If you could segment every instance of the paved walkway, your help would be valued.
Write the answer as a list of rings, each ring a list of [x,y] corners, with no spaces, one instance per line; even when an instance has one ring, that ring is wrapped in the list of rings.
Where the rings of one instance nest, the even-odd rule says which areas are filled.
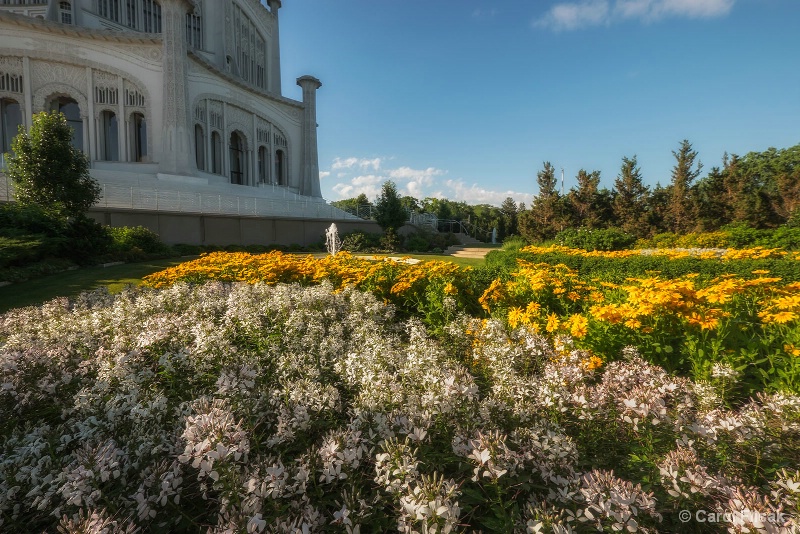
[[[451,246],[443,253],[446,255],[465,258],[484,258],[491,250],[499,250],[498,247],[476,247],[472,246],[468,247],[460,246]]]

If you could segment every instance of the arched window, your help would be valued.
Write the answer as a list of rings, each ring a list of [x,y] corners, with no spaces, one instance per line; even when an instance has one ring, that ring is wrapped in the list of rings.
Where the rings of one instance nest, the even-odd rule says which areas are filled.
[[[275,171],[274,178],[277,184],[282,186],[286,186],[286,180],[285,173],[286,169],[285,160],[285,155],[283,150],[277,150],[275,153]]]
[[[59,4],[60,18],[62,23],[67,24],[72,24],[73,17],[72,16],[72,6],[70,2],[66,1],[60,1]]]
[[[199,49],[203,49],[203,32],[201,10],[199,5],[195,7],[194,12],[188,13],[187,12],[186,19],[187,43],[190,48]]]
[[[119,146],[118,123],[116,115],[111,111],[105,110],[101,112],[98,131],[98,154],[100,160],[109,161],[119,161]]]
[[[121,13],[120,6],[120,0],[97,0],[97,12],[100,16],[118,23],[121,21],[120,17]]]
[[[267,172],[269,163],[268,161],[267,148],[264,146],[260,146],[258,150],[258,183],[268,183],[268,179]]]
[[[241,135],[236,132],[232,132],[230,138],[229,150],[230,172],[231,184],[245,185],[246,171],[244,148],[244,143]]]
[[[205,170],[205,138],[203,132],[203,128],[199,125],[195,125],[194,137],[195,149],[196,165],[198,170]]]
[[[142,6],[142,31],[149,33],[161,33],[161,6],[154,0],[141,0]],[[128,0],[129,4],[134,3],[132,0]]]
[[[234,37],[233,43],[234,47],[233,56],[228,62],[230,66],[229,70],[244,80],[266,90],[267,80],[266,74],[267,58],[267,50],[266,39],[259,33],[257,25],[252,22],[246,12],[234,2],[228,29]]]
[[[212,143],[212,172],[215,174],[222,174],[222,140],[220,134],[214,130],[211,137]]]
[[[63,113],[66,117],[68,125],[72,128],[73,132],[72,141],[72,145],[79,150],[83,151],[83,122],[80,115],[80,109],[78,103],[72,98],[62,96],[54,98],[50,102],[50,110]]]
[[[145,117],[142,113],[135,112],[131,115],[130,122],[129,142],[130,156],[131,160],[137,162],[145,161],[147,154],[147,133]]]
[[[0,159],[4,159],[4,154],[11,151],[11,145],[14,138],[18,133],[18,129],[22,122],[22,116],[20,104],[14,100],[8,99],[0,99]]]

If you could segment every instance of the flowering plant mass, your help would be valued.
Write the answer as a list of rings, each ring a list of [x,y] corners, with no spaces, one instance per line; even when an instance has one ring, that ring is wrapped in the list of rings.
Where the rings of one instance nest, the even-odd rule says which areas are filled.
[[[800,513],[799,285],[764,272],[713,278],[645,276],[614,283],[589,277],[567,266],[520,261],[513,271],[489,273],[441,262],[407,263],[359,258],[342,253],[319,259],[275,253],[260,255],[214,253],[148,277],[147,286],[113,295],[100,291],[0,315],[0,531],[123,532],[674,532],[678,531],[797,532]],[[679,512],[688,508],[733,520],[701,525],[684,524]]]

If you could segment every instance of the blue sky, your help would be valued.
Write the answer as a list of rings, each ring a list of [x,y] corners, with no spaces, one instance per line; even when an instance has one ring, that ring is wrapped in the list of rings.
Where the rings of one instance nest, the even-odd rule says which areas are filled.
[[[309,73],[324,83],[318,93],[319,157],[323,197],[332,201],[364,194],[375,199],[384,180],[393,180],[403,194],[499,205],[507,196],[528,204],[537,192],[536,175],[546,160],[564,171],[567,191],[581,168],[601,171],[602,185],[612,187],[623,157],[637,156],[646,183],[668,185],[674,160],[672,153],[684,138],[692,143],[707,171],[720,165],[724,152],[740,154],[800,144],[800,0],[284,0],[280,14],[284,96],[301,99],[295,78]]]

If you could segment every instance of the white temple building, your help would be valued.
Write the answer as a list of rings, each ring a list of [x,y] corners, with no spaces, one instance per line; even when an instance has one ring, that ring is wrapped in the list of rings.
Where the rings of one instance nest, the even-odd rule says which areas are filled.
[[[317,147],[316,92],[322,83],[311,75],[298,78],[302,101],[282,97],[279,33],[279,0],[0,0],[0,151],[8,152],[19,123],[29,128],[33,112],[61,110],[75,131],[73,143],[90,157],[92,176],[104,187],[100,207],[241,215],[346,218],[346,214],[326,204],[321,197]]]

